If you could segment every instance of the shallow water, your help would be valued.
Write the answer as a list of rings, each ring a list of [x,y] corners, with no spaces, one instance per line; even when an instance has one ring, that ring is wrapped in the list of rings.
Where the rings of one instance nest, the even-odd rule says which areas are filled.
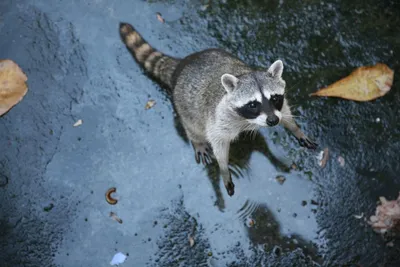
[[[312,262],[327,266],[341,265],[356,266],[396,266],[399,244],[391,248],[363,221],[353,217],[363,213],[365,218],[373,214],[379,195],[392,199],[398,196],[400,185],[399,171],[400,125],[398,104],[400,100],[398,80],[400,50],[398,4],[394,1],[356,3],[333,1],[226,1],[192,4],[181,1],[55,1],[50,5],[45,1],[8,0],[0,2],[0,58],[11,58],[19,64],[28,76],[29,90],[23,101],[0,119],[0,228],[1,266],[107,266],[117,251],[129,254],[124,266],[312,266]],[[118,25],[121,20],[132,23],[148,42],[167,54],[180,57],[210,47],[221,47],[239,56],[251,65],[267,66],[279,57],[284,62],[288,96],[302,128],[324,148],[329,147],[330,159],[324,170],[318,166],[316,154],[299,147],[296,140],[282,128],[264,129],[256,136],[245,136],[232,146],[231,161],[236,191],[233,197],[227,196],[215,163],[207,168],[195,163],[192,147],[186,142],[169,100],[161,88],[147,77],[132,59],[119,39]],[[312,98],[309,94],[345,76],[358,66],[384,62],[396,72],[391,93],[375,101],[360,103],[338,99]],[[117,187],[118,204],[112,207],[103,199],[106,189]],[[121,225],[108,216],[112,210],[124,221]],[[150,110],[143,109],[149,99],[155,99],[156,105]],[[155,13],[160,11],[166,23],[159,23]],[[275,180],[278,175],[287,178],[282,185]],[[195,246],[189,247],[188,234],[194,238]],[[345,167],[339,166],[338,156],[345,158]],[[79,128],[72,126],[79,118],[84,122]]]

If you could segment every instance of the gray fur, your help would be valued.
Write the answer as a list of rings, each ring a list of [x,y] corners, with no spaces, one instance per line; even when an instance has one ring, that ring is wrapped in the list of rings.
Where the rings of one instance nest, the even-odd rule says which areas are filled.
[[[301,144],[314,149],[317,145],[308,139],[293,120],[287,100],[285,98],[281,110],[274,109],[269,100],[272,95],[284,95],[285,83],[282,78],[283,64],[280,60],[275,61],[266,71],[254,70],[238,58],[220,49],[208,49],[190,55],[182,59],[176,59],[163,55],[159,55],[158,59],[150,59],[158,62],[150,64],[146,67],[146,62],[154,52],[153,48],[138,50],[144,40],[140,37],[138,44],[127,46],[132,51],[138,53],[134,57],[154,76],[160,78],[171,90],[175,107],[188,137],[193,144],[198,163],[202,157],[203,163],[209,161],[209,143],[219,165],[225,186],[229,195],[234,195],[234,187],[228,167],[229,151],[230,143],[244,131],[257,131],[260,127],[267,126],[266,119],[274,115],[279,119],[279,123],[292,132]],[[262,113],[254,119],[245,118],[237,112],[238,108],[253,100],[265,103],[268,111]],[[120,29],[123,40],[127,40],[126,29],[130,29],[129,34],[135,31],[130,24],[121,24]]]

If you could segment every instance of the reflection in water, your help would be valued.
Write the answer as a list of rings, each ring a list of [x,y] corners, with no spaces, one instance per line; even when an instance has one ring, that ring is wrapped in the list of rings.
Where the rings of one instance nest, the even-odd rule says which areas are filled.
[[[288,208],[294,200],[298,202],[298,207],[302,201],[298,201],[298,195],[305,197],[304,192],[305,188],[297,191],[298,187],[304,184],[298,184],[299,178],[294,186],[285,187],[287,195],[291,195],[292,197],[283,196],[279,197],[280,191],[275,191],[275,186],[268,186],[269,180],[273,175],[268,168],[268,173],[257,177],[262,177],[262,181],[258,180],[248,181],[247,188],[242,190],[249,192],[250,195],[239,195],[231,201],[229,209],[226,207],[224,197],[225,188],[221,184],[218,164],[215,159],[213,162],[205,167],[207,174],[215,192],[217,198],[215,205],[221,211],[230,211],[235,213],[234,219],[238,219],[242,223],[250,243],[255,247],[260,246],[269,254],[277,254],[291,252],[298,248],[300,248],[304,254],[310,256],[314,262],[320,262],[321,260],[317,255],[317,249],[310,240],[315,225],[309,215],[307,220],[307,212],[312,213],[306,207],[299,211],[301,218],[297,220],[290,215],[283,214],[283,212],[279,215],[279,222],[270,209],[275,209],[282,204],[285,208],[286,213],[293,209]],[[231,144],[229,167],[234,177],[238,179],[249,178],[250,162],[251,157],[254,152],[258,152],[258,161],[263,158],[266,158],[270,164],[265,164],[276,168],[276,172],[285,173],[290,176],[291,168],[274,156],[268,147],[265,137],[260,133],[253,134],[243,133],[237,141]],[[175,118],[175,124],[177,131],[182,138],[188,143],[188,140],[177,116]],[[302,229],[302,223],[298,221],[306,222],[308,230]],[[260,171],[252,170],[259,174]],[[281,200],[276,201],[277,196]],[[273,200],[275,203],[268,203]],[[265,204],[267,201],[269,208]],[[227,215],[227,219],[232,215]],[[283,225],[281,228],[280,221]],[[254,189],[258,188],[262,190]]]
[[[246,228],[250,241],[255,245],[262,245],[265,251],[279,254],[280,251],[285,252],[292,251],[301,246],[304,254],[310,256],[314,261],[319,262],[322,260],[317,257],[317,250],[312,243],[306,240],[298,234],[292,234],[288,236],[281,234],[281,227],[274,215],[267,206],[253,203],[248,204],[249,200],[245,205],[251,207],[255,207],[252,212],[247,218],[242,218],[244,224],[246,224]],[[250,218],[252,222],[250,226],[248,222]]]
[[[268,147],[266,140],[259,132],[254,133],[244,132],[240,136],[236,141],[231,143],[230,149],[229,168],[233,177],[238,178],[243,178],[249,169],[249,161],[253,152],[258,152],[265,156],[278,171],[287,173],[290,171],[290,167],[286,165],[272,154]],[[220,187],[220,176],[219,167],[217,161],[213,159],[212,163],[206,166],[206,170],[215,192],[217,200],[216,200],[215,204],[222,212],[225,208],[225,204],[222,192],[226,189]],[[175,126],[179,135],[187,144],[189,141],[186,136],[185,132],[179,120],[179,118],[176,114],[175,119]],[[193,161],[195,161],[193,150]]]

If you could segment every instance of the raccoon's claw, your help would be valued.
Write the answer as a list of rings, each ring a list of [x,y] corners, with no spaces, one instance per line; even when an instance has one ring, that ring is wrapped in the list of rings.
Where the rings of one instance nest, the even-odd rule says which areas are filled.
[[[192,142],[195,152],[195,159],[198,164],[199,164],[201,161],[203,165],[206,165],[211,164],[212,160],[210,155],[211,153],[211,149],[208,144],[200,143],[196,143]]]
[[[225,185],[227,192],[229,196],[233,196],[234,194],[234,187],[235,187],[234,183],[230,181],[231,182],[229,182]]]
[[[305,147],[309,149],[315,150],[318,146],[318,144],[314,142],[307,137],[303,137],[305,138],[300,138],[298,139],[300,146]]]

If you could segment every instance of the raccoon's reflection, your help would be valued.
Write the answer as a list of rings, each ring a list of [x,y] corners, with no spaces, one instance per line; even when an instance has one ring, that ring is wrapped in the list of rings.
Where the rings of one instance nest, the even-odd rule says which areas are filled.
[[[253,152],[258,152],[265,156],[276,169],[281,172],[290,172],[290,167],[288,166],[273,155],[269,148],[265,139],[259,132],[251,133],[246,132],[241,134],[237,140],[231,143],[229,159],[229,168],[234,178],[239,179],[245,177],[245,175],[249,170],[250,166],[249,164],[250,158]],[[223,211],[225,208],[225,203],[222,191],[220,185],[220,173],[217,161],[213,158],[211,163],[205,166],[207,174],[215,192],[217,199],[215,203],[219,210]],[[189,142],[182,127],[178,116],[175,116],[175,126],[179,135],[185,142],[189,143]],[[192,154],[194,162],[195,164],[195,156]]]

